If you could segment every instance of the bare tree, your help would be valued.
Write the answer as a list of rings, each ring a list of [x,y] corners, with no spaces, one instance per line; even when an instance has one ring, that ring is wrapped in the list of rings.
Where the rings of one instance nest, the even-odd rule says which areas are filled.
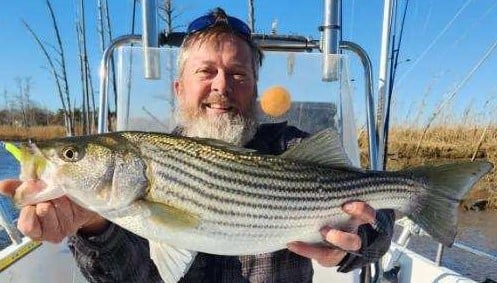
[[[159,6],[158,11],[159,9],[159,19],[161,19],[165,24],[165,32],[168,33],[172,32],[177,29],[181,27],[181,25],[173,25],[176,21],[177,17],[178,17],[182,14],[179,12],[173,7],[172,0],[164,0],[163,4]]]
[[[175,25],[176,19],[182,14],[173,7],[172,0],[164,0],[163,4],[159,6],[159,17],[165,24],[165,34],[170,33],[177,29],[181,27],[181,25]],[[175,105],[174,87],[174,83],[176,70],[176,59],[173,53],[169,51],[169,56],[167,57],[166,68],[169,75],[169,92],[170,96],[168,98],[169,104],[171,109],[174,109]]]
[[[12,117],[12,105],[9,99],[9,93],[5,87],[3,91],[3,95],[5,106],[5,114],[6,112],[5,121],[10,125],[11,125],[13,120]]]
[[[22,115],[22,120],[21,125],[25,127],[25,126],[29,126],[28,125],[26,114],[26,103],[23,91],[24,87],[23,89],[22,79],[18,77],[16,78],[15,79],[16,83],[18,92],[15,96],[16,101],[20,108],[20,111]]]
[[[15,104],[18,108],[18,112],[20,112],[21,120],[20,124],[24,127],[32,126],[36,124],[35,115],[33,109],[36,106],[33,106],[33,102],[31,98],[32,78],[28,77],[21,78],[20,77],[15,78],[17,88],[17,92],[14,96]],[[12,105],[10,112],[12,112]],[[6,96],[6,90],[4,94]]]
[[[49,64],[51,72],[55,80],[64,115],[66,131],[67,135],[74,135],[74,126],[73,124],[74,118],[71,112],[71,105],[66,66],[64,50],[54,11],[49,0],[46,1],[56,38],[57,44],[58,45],[54,46],[55,54],[50,54],[45,43],[43,43],[30,26],[24,20],[23,23],[41,49]]]
[[[100,40],[100,45],[102,53],[105,51],[106,47],[111,42],[112,38],[112,32],[109,14],[108,4],[108,0],[98,0],[97,5],[98,9],[97,18],[97,22],[98,32]],[[117,107],[117,88],[115,74],[115,65],[114,58],[110,58],[110,70],[111,74],[109,77],[110,82],[114,96],[114,106]],[[109,116],[109,121],[108,125],[112,128],[112,120]],[[134,10],[133,12],[133,23],[134,21]],[[110,107],[107,108],[110,109]]]
[[[165,23],[166,27],[165,28],[165,32],[170,33],[173,29],[172,24],[173,18],[172,20],[173,9],[172,5],[171,0],[165,0],[163,6],[159,7],[159,12],[160,10],[159,16]]]
[[[95,101],[92,81],[91,78],[90,65],[88,57],[87,46],[86,28],[85,11],[84,0],[80,0],[79,11],[77,11],[76,30],[78,40],[78,44],[80,67],[80,74],[82,90],[82,110],[81,114],[82,116],[80,120],[82,124],[83,134],[91,134],[93,129],[95,128],[95,121],[94,117],[95,109]]]

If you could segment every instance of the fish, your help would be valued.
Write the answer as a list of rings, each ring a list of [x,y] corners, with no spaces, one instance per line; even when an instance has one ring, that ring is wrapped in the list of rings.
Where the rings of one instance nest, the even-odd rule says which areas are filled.
[[[36,180],[40,187],[36,190],[18,189],[14,196],[15,203],[21,206],[52,199],[64,195],[83,207],[96,212],[110,221],[149,240],[151,256],[165,282],[176,282],[186,273],[198,252],[222,255],[246,255],[270,252],[286,248],[288,242],[299,241],[315,244],[324,243],[319,230],[324,226],[345,227],[350,217],[342,211],[342,205],[352,201],[365,201],[375,209],[394,209],[409,217],[438,241],[447,246],[452,246],[456,234],[457,206],[464,196],[494,166],[490,161],[456,162],[432,166],[425,166],[395,171],[375,171],[354,167],[343,148],[340,135],[332,129],[325,129],[303,140],[280,155],[266,155],[251,149],[237,147],[217,140],[185,137],[162,133],[130,131],[64,138],[22,144],[19,155],[22,180]]]

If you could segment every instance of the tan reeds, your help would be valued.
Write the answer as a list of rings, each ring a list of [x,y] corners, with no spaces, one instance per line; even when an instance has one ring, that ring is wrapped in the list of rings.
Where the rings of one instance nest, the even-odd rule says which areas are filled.
[[[410,167],[427,164],[437,164],[460,160],[465,160],[486,159],[493,163],[497,166],[497,127],[488,126],[433,126],[428,130],[421,128],[404,128],[398,127],[390,129],[389,148],[387,167],[388,170],[397,170]],[[497,209],[497,173],[495,168],[491,173],[484,177],[470,193],[467,197],[467,201],[472,201],[478,199],[487,199],[491,207]],[[367,141],[360,141],[362,155],[361,160],[364,162],[367,158]],[[364,135],[360,137],[364,140]],[[422,139],[422,143],[418,142]]]
[[[1,125],[0,128],[0,140],[5,141],[18,141],[30,139],[37,140],[43,140],[56,137],[61,137],[65,136],[65,128],[62,126],[44,126],[23,128],[19,127],[5,126]]]

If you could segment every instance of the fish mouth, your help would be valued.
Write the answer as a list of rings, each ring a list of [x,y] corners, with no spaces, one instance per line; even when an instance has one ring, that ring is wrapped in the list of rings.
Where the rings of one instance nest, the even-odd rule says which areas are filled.
[[[20,178],[23,182],[16,190],[13,198],[14,202],[17,206],[23,206],[30,205],[60,197],[66,193],[62,189],[57,186],[49,185],[43,178],[43,176],[47,175],[48,161],[40,149],[33,142],[23,143],[20,149],[21,153],[20,163],[21,167],[21,171]]]
[[[13,197],[14,203],[19,207],[27,206],[57,198],[61,197],[66,194],[62,189],[54,188],[49,187],[45,181],[39,179],[35,180],[34,179],[25,181],[17,188],[15,193]]]

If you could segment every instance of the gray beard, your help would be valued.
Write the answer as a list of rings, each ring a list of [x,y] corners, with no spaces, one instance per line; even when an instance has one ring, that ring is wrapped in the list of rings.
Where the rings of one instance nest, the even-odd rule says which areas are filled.
[[[230,113],[220,114],[222,115],[209,116],[199,111],[187,109],[178,105],[175,115],[176,120],[181,129],[181,135],[189,137],[195,137],[215,139],[223,141],[241,147],[245,145],[252,139],[256,132],[258,124],[255,113],[255,111],[250,111],[250,113],[244,117],[240,115],[234,115]]]

